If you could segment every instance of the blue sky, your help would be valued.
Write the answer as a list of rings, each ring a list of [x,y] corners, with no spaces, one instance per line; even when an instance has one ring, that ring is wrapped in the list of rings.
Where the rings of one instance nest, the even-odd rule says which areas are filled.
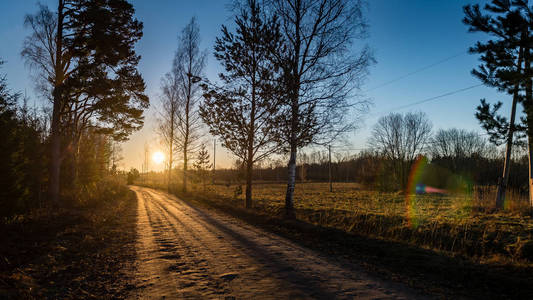
[[[349,137],[353,148],[364,148],[372,126],[379,117],[398,107],[480,83],[469,73],[478,63],[478,56],[467,54],[467,49],[484,35],[467,33],[467,28],[461,21],[463,16],[462,7],[468,3],[483,3],[487,1],[373,0],[368,5],[367,17],[370,27],[368,39],[356,43],[367,44],[373,49],[377,63],[371,67],[369,75],[362,89],[373,102],[369,114],[359,122],[361,128]],[[202,38],[201,46],[208,49],[209,57],[205,76],[214,80],[219,69],[218,63],[212,55],[213,44],[222,24],[232,24],[231,15],[227,8],[229,1],[155,1],[137,0],[132,2],[136,10],[136,15],[144,24],[144,36],[137,46],[137,51],[142,57],[139,68],[147,84],[147,92],[154,106],[146,113],[146,125],[141,131],[132,135],[130,141],[123,145],[124,157],[123,167],[141,167],[142,147],[146,141],[154,149],[159,147],[154,134],[156,111],[161,76],[170,69],[174,52],[177,46],[177,35],[193,16],[197,17]],[[0,72],[6,73],[11,89],[26,92],[33,100],[38,101],[29,71],[20,57],[22,42],[28,31],[23,26],[24,14],[36,12],[36,1],[16,1],[0,0],[0,58],[6,62]],[[423,111],[430,117],[435,129],[455,127],[481,131],[473,113],[481,97],[492,102],[499,100],[504,101],[504,113],[509,109],[508,96],[486,87],[482,86],[470,90],[397,111]],[[447,58],[451,58],[442,63],[390,84],[373,89],[389,81]],[[217,157],[217,167],[230,166],[230,157],[227,153]],[[54,1],[41,1],[53,8],[57,5]]]

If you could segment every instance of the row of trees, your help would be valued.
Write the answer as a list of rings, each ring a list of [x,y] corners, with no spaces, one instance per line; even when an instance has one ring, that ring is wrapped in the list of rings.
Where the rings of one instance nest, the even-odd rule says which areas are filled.
[[[183,156],[183,188],[186,189],[186,171],[189,151],[195,149],[195,142],[189,138],[200,123],[196,116],[200,116],[210,133],[220,138],[222,145],[238,157],[245,167],[246,189],[245,207],[252,207],[252,185],[254,165],[273,153],[285,153],[288,157],[287,191],[285,204],[287,217],[294,217],[293,199],[296,177],[296,159],[299,149],[312,144],[325,144],[353,128],[356,120],[347,117],[365,109],[367,102],[354,96],[367,72],[367,68],[374,61],[370,50],[365,45],[353,45],[354,41],[365,37],[367,25],[363,16],[363,4],[359,1],[337,0],[242,0],[235,4],[234,31],[222,25],[221,35],[215,41],[214,54],[225,70],[219,75],[219,82],[200,80],[206,55],[198,50],[198,28],[194,20],[182,32],[172,72],[163,80],[163,114],[160,130],[169,152],[169,171],[172,167],[173,155],[177,152]],[[203,101],[197,103],[198,87],[203,87]],[[185,68],[176,67],[185,62]]]
[[[373,128],[369,144],[370,153],[375,153],[377,161],[384,160],[381,164],[385,163],[390,173],[389,180],[389,186],[399,189],[406,187],[409,174],[416,159],[422,155],[430,158],[431,162],[439,166],[449,174],[466,175],[478,184],[497,184],[498,180],[493,180],[501,168],[495,168],[495,164],[501,161],[502,156],[496,145],[482,135],[473,131],[468,131],[460,129],[441,129],[432,134],[432,124],[423,112],[402,114],[398,113],[392,113],[379,119]],[[515,164],[523,160],[517,147],[513,156]],[[516,181],[512,184],[516,187],[521,187]],[[510,155],[508,164],[512,163]],[[491,170],[491,174],[483,174]]]
[[[431,130],[432,126],[425,113],[392,113],[379,119],[374,127],[366,149],[357,154],[344,150],[342,146],[334,147],[331,157],[325,147],[321,150],[310,148],[298,154],[296,172],[298,181],[328,181],[330,168],[332,180],[336,182],[358,182],[369,188],[397,191],[405,189],[409,175],[417,158],[422,155],[429,159],[429,164],[433,171],[431,186],[445,188],[448,183],[458,178],[480,185],[497,185],[503,159],[502,151],[483,134],[462,129],[440,129],[435,132]],[[257,165],[253,175],[256,180],[274,181],[287,180],[282,159],[279,155],[277,160],[262,161]],[[511,160],[515,172],[511,174],[509,183],[512,187],[521,191],[525,189],[527,180],[527,156],[524,160],[523,148],[515,148]],[[234,171],[220,170],[215,175],[218,180],[234,182],[236,178],[242,178],[244,171],[241,160],[237,160]]]
[[[42,159],[45,152],[43,144],[45,138],[44,133],[47,126],[44,119],[40,118],[35,111],[27,109],[27,98],[20,106],[21,95],[10,90],[8,86],[6,76],[1,76],[0,81],[0,131],[4,134],[0,150],[0,167],[3,171],[0,177],[0,204],[2,208],[0,212],[0,217],[4,218],[25,211],[30,207],[35,207],[40,204],[41,180],[46,161]],[[4,63],[0,61],[0,66]]]
[[[360,51],[353,51],[353,42],[365,36],[366,25],[359,1],[326,0],[318,1],[292,0],[245,0],[235,3],[235,31],[223,26],[221,36],[217,38],[214,50],[215,56],[224,68],[216,84],[208,81],[196,82],[202,77],[201,70],[205,64],[205,54],[198,51],[198,29],[193,20],[183,32],[183,37],[195,37],[181,40],[181,45],[193,45],[195,58],[189,60],[189,68],[176,68],[177,63],[186,51],[180,45],[174,64],[174,76],[181,75],[181,96],[175,93],[179,106],[166,105],[166,113],[175,109],[186,112],[183,117],[171,112],[164,124],[174,124],[173,119],[189,128],[189,120],[200,127],[199,115],[212,134],[221,138],[223,146],[235,154],[244,166],[246,182],[246,208],[252,205],[253,166],[271,154],[282,153],[288,156],[286,207],[287,215],[292,215],[294,185],[296,176],[296,162],[298,150],[313,144],[327,144],[354,126],[353,120],[347,120],[347,110],[364,109],[366,103],[353,96],[373,59],[367,47],[359,46]],[[496,204],[502,207],[510,170],[512,145],[523,145],[526,135],[528,146],[533,140],[527,130],[532,119],[529,107],[532,100],[530,29],[532,25],[532,11],[525,0],[508,1],[494,0],[485,6],[485,13],[476,5],[466,5],[464,22],[472,32],[480,31],[491,35],[493,39],[478,43],[469,51],[481,55],[481,65],[471,72],[485,83],[511,95],[513,100],[510,120],[497,114],[502,102],[492,106],[483,99],[475,115],[495,145],[506,143],[507,149]],[[390,167],[401,177],[397,180],[404,184],[411,164],[429,142],[431,127],[421,114],[392,114],[381,119],[373,130],[370,145],[388,160],[394,162]],[[435,158],[449,157],[453,153],[458,157],[472,157],[483,143],[480,137],[472,133],[461,131],[440,131],[431,141]],[[184,164],[183,188],[186,188],[187,157],[189,145],[174,148],[170,144],[168,152],[182,151]],[[204,88],[204,101],[193,102],[186,91],[191,91],[190,84]],[[522,103],[525,115],[520,126],[515,124],[517,103]],[[176,136],[187,141],[189,134],[186,128]],[[200,69],[190,68],[195,59],[199,62]],[[173,98],[166,92],[167,83],[163,89],[167,99]],[[454,145],[448,145],[445,140],[455,139]],[[198,110],[190,110],[189,102]],[[530,196],[533,204],[533,185]],[[518,132],[519,138],[513,139]]]

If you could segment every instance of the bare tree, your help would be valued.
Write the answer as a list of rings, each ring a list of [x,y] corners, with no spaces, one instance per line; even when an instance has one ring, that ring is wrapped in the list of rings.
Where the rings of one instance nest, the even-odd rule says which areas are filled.
[[[355,121],[348,119],[349,115],[354,116],[358,109],[366,107],[366,101],[357,99],[354,92],[358,89],[366,76],[368,67],[374,61],[369,47],[363,46],[361,51],[355,52],[353,43],[355,39],[365,38],[367,26],[363,14],[363,6],[362,1],[342,0],[270,0],[274,13],[278,15],[281,21],[281,29],[285,37],[286,45],[279,48],[278,54],[284,68],[284,76],[286,120],[280,124],[283,131],[283,142],[286,151],[290,154],[288,165],[288,181],[285,204],[287,218],[294,218],[294,208],[293,197],[295,185],[297,150],[311,143],[327,143],[342,133],[352,129]]]
[[[54,204],[58,203],[59,194],[60,156],[61,147],[60,126],[60,118],[64,100],[62,99],[59,88],[71,72],[70,62],[65,56],[67,51],[62,42],[64,12],[63,13],[64,6],[63,1],[58,1],[58,9],[57,16],[46,7],[41,5],[38,12],[34,15],[27,15],[25,19],[25,25],[31,27],[33,34],[25,39],[22,54],[33,69],[38,70],[39,78],[43,78],[40,83],[46,82],[50,88],[50,97],[53,103],[51,126],[51,161],[49,179],[49,192],[51,199]]]
[[[168,156],[167,165],[168,179],[167,186],[167,190],[170,192],[172,180],[172,176],[171,176],[174,158],[176,151],[176,147],[174,143],[177,122],[177,118],[179,106],[177,80],[173,73],[169,71],[161,80],[161,89],[162,93],[161,98],[161,108],[159,113],[160,117],[159,119],[158,134],[162,142],[168,149],[167,158]]]
[[[404,115],[397,113],[392,113],[386,116],[381,117],[373,128],[369,143],[370,147],[377,151],[386,158],[391,161],[394,169],[394,174],[401,185],[405,186],[407,179],[407,174],[412,164],[418,155],[422,154],[431,138],[431,132],[432,126],[425,113],[420,112],[416,113],[408,113]]]
[[[432,137],[429,149],[430,154],[434,157],[468,158],[474,155],[484,156],[487,146],[486,140],[474,131],[469,131],[462,129],[453,128],[445,130],[441,129]]]
[[[182,153],[183,161],[183,180],[182,184],[183,192],[187,192],[187,173],[190,156],[199,150],[200,144],[202,123],[199,113],[199,102],[202,96],[202,90],[199,84],[206,62],[207,53],[199,49],[200,38],[199,27],[194,16],[187,26],[183,29],[179,38],[179,45],[174,58],[172,73],[176,81],[176,88],[178,103],[178,108],[176,116],[176,125],[175,129],[174,142],[178,151]]]

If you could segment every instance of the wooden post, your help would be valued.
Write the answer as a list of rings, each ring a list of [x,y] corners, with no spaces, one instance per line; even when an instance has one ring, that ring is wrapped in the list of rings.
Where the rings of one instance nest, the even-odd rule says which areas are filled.
[[[212,179],[212,183],[214,186],[215,182],[215,174],[216,166],[215,168],[216,162],[216,138],[214,139],[213,150],[213,165],[212,172],[213,170]]]

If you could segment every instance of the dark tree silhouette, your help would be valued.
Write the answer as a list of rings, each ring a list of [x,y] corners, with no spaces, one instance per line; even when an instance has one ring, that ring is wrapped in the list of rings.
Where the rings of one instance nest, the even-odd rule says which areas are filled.
[[[2,142],[0,146],[0,182],[0,223],[13,215],[25,212],[31,208],[38,206],[40,198],[41,183],[43,178],[43,170],[47,157],[45,156],[43,138],[45,130],[45,126],[42,121],[35,113],[31,113],[27,106],[27,99],[21,97],[20,93],[13,92],[9,89],[5,75],[0,75],[0,132],[2,132]],[[23,100],[23,104],[19,106],[19,100]],[[0,59],[0,66],[4,63]]]
[[[197,155],[195,162],[194,161],[193,166],[196,170],[197,171],[201,181],[202,181],[203,185],[204,193],[206,190],[206,183],[208,179],[209,173],[209,169],[213,166],[210,162],[210,156],[205,143],[202,143],[198,152]]]
[[[353,97],[355,92],[360,86],[367,73],[368,66],[374,61],[370,50],[366,46],[356,53],[352,50],[354,40],[365,37],[367,27],[363,14],[362,1],[338,0],[271,0],[272,10],[280,19],[282,32],[286,42],[286,47],[280,47],[277,52],[284,70],[285,108],[285,120],[280,124],[283,131],[284,149],[289,153],[287,190],[285,202],[286,214],[289,218],[294,217],[294,204],[293,197],[296,175],[296,161],[298,149],[312,143],[328,143],[342,133],[352,129],[355,121],[347,118],[357,116],[355,109],[360,109],[366,107],[366,101]]]
[[[490,4],[486,4],[484,9],[487,13],[482,13],[479,5],[468,5],[464,7],[465,17],[462,21],[469,26],[469,32],[484,32],[493,38],[485,42],[477,42],[475,46],[470,48],[470,53],[481,54],[481,64],[471,72],[485,84],[512,95],[512,104],[510,120],[498,115],[498,111],[503,103],[499,102],[492,107],[483,99],[477,108],[476,117],[490,136],[491,143],[501,144],[501,140],[505,140],[507,146],[502,177],[497,191],[496,208],[503,208],[506,187],[509,179],[510,161],[512,150],[514,132],[525,129],[525,126],[515,126],[516,107],[518,102],[524,100],[520,94],[520,86],[525,83],[524,78],[526,66],[529,62],[525,59],[530,50],[528,43],[531,11],[528,6],[526,1],[509,1],[493,0]]]
[[[396,176],[396,181],[401,185],[397,188],[403,188],[407,185],[408,173],[413,163],[418,156],[424,153],[426,147],[431,137],[431,133],[432,125],[425,113],[420,112],[416,113],[405,113],[407,114],[394,113],[381,117],[375,125],[372,131],[369,141],[371,148],[377,151],[387,159],[392,165],[393,175]]]
[[[148,97],[144,94],[145,84],[136,67],[140,58],[135,54],[134,45],[142,37],[142,23],[135,19],[133,6],[124,0],[83,1],[79,0],[59,0],[57,12],[52,12],[46,7],[40,5],[37,14],[26,16],[25,24],[32,29],[32,34],[25,40],[22,55],[45,81],[45,91],[53,102],[51,128],[51,158],[49,180],[49,194],[53,203],[58,203],[62,155],[62,149],[72,148],[72,143],[78,143],[81,133],[90,126],[101,133],[111,134],[117,140],[124,140],[131,132],[140,128],[143,123],[142,111],[148,107]]]
[[[279,140],[278,128],[280,119],[279,81],[280,69],[273,55],[274,50],[282,48],[282,40],[277,17],[266,17],[260,8],[258,1],[252,0],[246,0],[235,19],[236,27],[235,33],[231,33],[226,26],[222,26],[222,36],[216,39],[215,56],[225,68],[225,72],[219,76],[224,85],[222,87],[206,86],[205,100],[201,110],[201,115],[204,121],[209,127],[212,134],[221,137],[222,145],[238,157],[245,166],[246,189],[245,208],[252,208],[252,193],[253,165],[278,150]]]
[[[475,155],[480,156],[484,156],[487,149],[486,141],[484,138],[474,131],[468,131],[464,129],[451,128],[449,129],[441,129],[437,131],[431,139],[428,151],[432,157],[451,157],[461,159],[469,158]]]
[[[131,168],[129,172],[127,174],[127,184],[132,185],[130,184],[134,184],[135,180],[138,180],[136,179],[140,178],[140,174],[138,170],[134,168]]]

